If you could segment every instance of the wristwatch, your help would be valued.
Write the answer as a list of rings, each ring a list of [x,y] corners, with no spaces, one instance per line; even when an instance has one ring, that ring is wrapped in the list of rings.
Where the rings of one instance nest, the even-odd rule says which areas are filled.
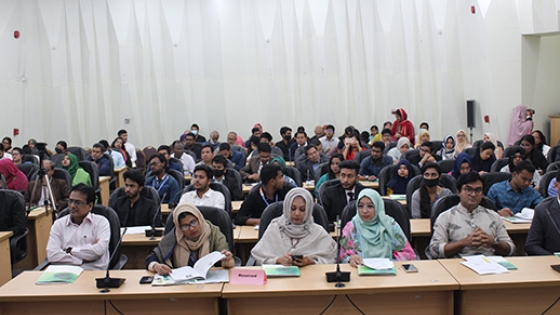
[[[71,254],[72,248],[73,247],[69,247],[68,248],[67,247],[65,251],[67,254]]]

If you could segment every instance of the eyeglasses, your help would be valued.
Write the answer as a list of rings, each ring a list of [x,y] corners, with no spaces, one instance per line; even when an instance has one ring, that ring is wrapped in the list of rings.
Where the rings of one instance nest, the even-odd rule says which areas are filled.
[[[464,192],[468,195],[472,195],[474,192],[474,195],[478,196],[482,194],[482,190],[483,191],[481,187],[474,189],[472,187],[468,186],[464,186],[463,188]]]
[[[187,231],[188,230],[192,227],[193,228],[197,226],[198,226],[199,223],[198,220],[196,220],[194,221],[189,224],[185,224],[180,226],[180,227],[183,231]]]
[[[73,204],[77,206],[78,207],[82,206],[88,203],[81,200],[77,200],[69,199],[68,201],[68,205],[72,205]]]

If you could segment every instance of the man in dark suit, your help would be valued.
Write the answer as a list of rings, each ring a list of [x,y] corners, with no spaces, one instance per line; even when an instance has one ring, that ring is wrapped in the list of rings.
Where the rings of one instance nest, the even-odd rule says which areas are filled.
[[[244,168],[241,169],[240,173],[244,182],[257,182],[259,179],[259,175],[261,168],[267,165],[270,160],[271,156],[271,148],[269,144],[264,142],[258,144],[257,148],[259,151],[258,156],[251,158]]]
[[[341,215],[344,208],[347,205],[348,201],[355,200],[358,196],[359,192],[365,187],[358,182],[358,173],[360,166],[356,161],[350,160],[348,161],[344,161],[339,164],[340,172],[340,182],[324,189],[321,194],[321,199],[323,207],[328,216],[330,222],[334,222],[337,217]]]
[[[226,158],[222,155],[215,155],[212,161],[212,167],[214,171],[214,175],[213,182],[220,183],[227,187],[230,193],[231,200],[243,200],[242,188],[240,184],[237,180],[235,174],[237,171],[227,168],[228,162]]]
[[[5,190],[0,192],[0,231],[10,231],[13,233],[12,237],[21,235],[25,232],[26,226],[26,221],[25,206],[20,193],[15,191]]]
[[[560,252],[560,193],[555,197],[550,197],[542,201],[535,207],[535,211],[530,230],[527,237],[525,247],[525,252],[529,255],[551,255],[556,252]],[[560,172],[557,175],[554,185],[555,190],[560,192]]]
[[[142,192],[144,188],[145,178],[143,174],[135,170],[127,170],[123,175],[125,182],[124,190],[125,194],[121,196],[111,196],[109,202],[109,206],[116,211],[119,216],[121,226],[152,226],[161,226],[161,215],[155,216],[158,210],[159,204],[156,200],[150,198],[148,194]]]
[[[313,180],[317,182],[319,178],[315,178],[316,171],[322,163],[328,162],[328,158],[326,156],[322,156],[316,146],[312,145],[307,145],[305,148],[305,153],[306,159],[301,162],[297,164],[297,168],[301,174],[304,180],[307,181]]]
[[[91,156],[87,160],[95,162],[99,170],[99,176],[111,176],[112,169],[111,167],[111,163],[108,156],[104,154],[105,148],[102,144],[96,142],[93,146]]]
[[[54,170],[54,163],[50,160],[43,160],[42,167],[46,170],[48,179],[51,187],[53,196],[57,211],[61,211],[67,207],[69,195],[69,188],[66,181],[62,179],[53,178]],[[29,182],[25,195],[25,202],[30,203],[34,205],[43,206],[45,199],[48,200],[49,196],[43,196],[43,187],[46,187],[46,183],[42,182],[42,178]],[[35,185],[36,189],[34,190]]]

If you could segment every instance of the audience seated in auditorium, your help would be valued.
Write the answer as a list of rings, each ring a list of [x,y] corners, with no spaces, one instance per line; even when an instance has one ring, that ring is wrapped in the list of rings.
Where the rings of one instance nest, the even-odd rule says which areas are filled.
[[[335,128],[334,125],[330,124],[328,126],[327,124],[325,131],[325,135],[319,139],[321,143],[322,147],[322,151],[328,154],[332,151],[330,150],[336,150],[337,146],[340,141],[336,136],[334,136],[335,132]]]
[[[12,149],[12,140],[11,138],[6,136],[6,137],[3,138],[2,143],[3,151],[7,153],[11,153]]]
[[[481,254],[491,256],[496,254],[503,255],[512,255],[515,251],[515,245],[510,238],[500,217],[494,210],[486,208],[480,205],[483,195],[484,184],[478,173],[470,172],[461,176],[457,182],[457,192],[460,199],[460,203],[440,214],[435,222],[433,236],[425,253],[431,258],[449,258]]]
[[[146,269],[161,275],[167,275],[171,273],[172,269],[187,266],[194,266],[197,260],[217,250],[226,256],[221,261],[222,267],[230,268],[234,266],[234,260],[229,248],[226,238],[222,233],[219,228],[204,218],[200,211],[195,206],[188,204],[181,204],[173,212],[173,216],[174,228],[167,234],[163,238],[152,252],[146,259]]]
[[[494,156],[495,146],[492,142],[484,142],[477,150],[473,156],[470,156],[472,164],[472,170],[481,174],[487,173],[491,171],[491,165],[496,161],[496,157]]]
[[[163,155],[159,154],[151,157],[148,162],[151,169],[152,175],[146,179],[146,186],[149,186],[157,190],[162,203],[176,203],[179,197],[180,188],[176,179],[167,173],[168,170],[167,161]]]
[[[438,157],[437,156],[433,151],[433,146],[432,142],[424,142],[420,145],[419,152],[419,160],[416,165],[422,168],[424,164],[436,162],[438,161]],[[413,164],[417,161],[409,161]]]
[[[373,181],[377,180],[378,176],[382,169],[393,164],[393,159],[388,156],[383,154],[385,146],[382,142],[375,142],[372,146],[371,151],[371,155],[362,160],[360,164],[359,179],[364,180],[368,180]]]
[[[358,180],[358,172],[360,167],[358,163],[352,160],[346,160],[337,165],[340,169],[340,182],[326,188],[320,197],[321,199],[322,205],[328,217],[330,222],[334,222],[337,217],[341,215],[344,208],[350,200],[356,200],[356,197],[364,187]]]
[[[286,163],[282,157],[278,156],[270,160],[270,164],[274,164],[278,165],[281,169],[283,174],[284,184],[289,184],[295,187],[297,187],[298,186],[294,179],[287,174],[287,168]]]
[[[137,159],[135,146],[128,142],[128,132],[123,129],[118,132],[118,137],[122,139],[123,143],[123,145],[128,153],[131,160],[132,166],[133,167],[135,167],[135,163]]]
[[[426,129],[424,129],[420,131],[418,135],[418,141],[414,147],[415,149],[419,148],[422,143],[431,141],[431,138],[428,130]]]
[[[455,136],[456,138],[456,145],[455,147],[456,155],[458,155],[462,153],[467,149],[471,147],[472,147],[468,138],[465,131],[461,129],[462,130],[458,130]]]
[[[232,200],[243,200],[242,188],[236,178],[235,173],[234,175],[235,170],[227,168],[227,161],[223,155],[217,155],[213,157],[212,165],[214,176],[213,182],[222,184],[228,188]]]
[[[195,134],[188,132],[188,133],[181,135],[180,140],[183,145],[185,150],[188,150],[194,153],[196,157],[196,162],[200,161],[201,157],[201,150],[202,144],[198,142],[195,141]],[[174,149],[174,145],[173,148],[171,149]]]
[[[295,142],[291,144],[290,151],[290,155],[291,161],[295,161],[297,157],[296,152],[299,148],[303,148],[308,145],[307,140],[308,140],[307,135],[305,131],[297,131],[295,134]]]
[[[168,163],[169,169],[175,170],[183,174],[183,168],[182,163],[171,160],[171,147],[167,145],[162,145],[158,147],[158,154],[163,155]],[[152,169],[148,166],[147,171],[148,172]],[[151,157],[147,157],[148,159]]]
[[[96,142],[93,146],[91,156],[86,159],[89,161],[93,161],[97,165],[99,172],[99,176],[111,176],[112,171],[110,162],[108,157],[104,153],[105,149],[102,144]]]
[[[490,142],[495,146],[494,155],[496,159],[501,159],[503,155],[504,149],[497,140],[493,133],[485,133],[483,137],[483,141],[486,142]]]
[[[340,258],[343,263],[349,263],[353,268],[363,264],[363,259],[368,258],[387,258],[393,260],[416,260],[416,255],[402,229],[396,221],[391,217],[385,214],[385,206],[383,201],[379,194],[373,189],[363,189],[358,196],[356,204],[356,215],[346,225],[343,229],[340,241]]]
[[[316,264],[334,264],[336,259],[337,244],[324,228],[314,223],[312,214],[314,206],[313,198],[310,192],[302,188],[293,188],[286,195],[283,205],[283,215],[272,220],[265,231],[263,236],[250,252],[258,265],[269,264],[278,264],[286,266],[296,266],[301,267]],[[293,255],[302,255],[302,258],[293,259]]]
[[[10,231],[13,233],[12,237],[17,236],[24,234],[26,227],[26,215],[24,203],[23,204],[20,200],[21,197],[15,195],[15,193],[7,191],[0,191],[0,231]],[[6,253],[9,259],[10,254]]]
[[[110,155],[114,158],[114,162],[115,168],[119,168],[125,165],[132,169],[133,165],[133,161],[131,156],[127,149],[131,144],[125,143],[119,136],[112,141],[110,149]],[[120,154],[120,159],[118,158],[118,154]],[[115,160],[115,157],[117,157],[117,160]],[[122,159],[123,162],[119,161]],[[117,154],[112,153],[116,152]]]
[[[225,198],[223,194],[210,188],[210,184],[214,177],[214,173],[212,169],[205,165],[197,165],[194,171],[192,183],[194,190],[189,191],[182,195],[178,204],[188,203],[197,206],[209,206],[225,210]]]
[[[537,130],[532,133],[535,141],[535,147],[536,151],[541,153],[544,157],[548,157],[548,150],[549,152],[551,146],[547,145],[546,136],[539,130]],[[550,163],[555,161],[548,161]]]
[[[33,162],[29,161],[23,160],[24,154],[23,150],[21,148],[17,147],[16,147],[12,149],[12,159],[15,165],[22,164],[30,164]]]
[[[422,172],[423,178],[419,188],[415,190],[412,196],[411,206],[410,206],[412,218],[430,218],[433,208],[433,206],[437,200],[446,196],[453,195],[453,192],[447,188],[442,187],[438,185],[441,177],[441,170],[439,164],[431,162],[432,163],[426,163],[422,168]]]
[[[193,171],[195,166],[195,162],[193,158],[188,154],[185,153],[183,144],[179,141],[177,140],[173,142],[172,146],[173,150],[173,154],[170,156],[177,159],[181,161],[183,168],[184,175],[188,175],[192,174]]]
[[[356,154],[361,151],[365,150],[367,149],[362,147],[360,142],[359,137],[356,133],[353,133],[349,135],[344,139],[344,145],[342,153],[346,161],[347,160],[353,160]]]
[[[396,146],[392,148],[387,151],[387,156],[391,157],[393,159],[393,163],[396,164],[401,158],[402,154],[409,151],[411,149],[412,145],[409,139],[405,137],[401,137],[398,141]],[[385,151],[386,149],[386,144],[385,146]],[[372,145],[373,147],[373,142]]]
[[[260,171],[263,167],[269,163],[271,156],[271,149],[269,143],[259,143],[257,147],[258,147],[259,152],[258,156],[251,158],[248,162],[243,169],[241,169],[240,173],[244,182],[259,182],[259,175]]]
[[[197,164],[196,162],[196,166],[203,165],[210,167],[211,167],[211,163],[214,156],[214,150],[212,145],[207,143],[202,146],[201,153],[201,159]]]
[[[318,198],[318,193],[320,188],[322,184],[329,180],[336,179],[340,179],[340,170],[339,165],[344,159],[341,153],[334,153],[329,160],[328,165],[328,169],[326,173],[320,176],[319,180],[315,183],[314,196]]]
[[[388,181],[386,185],[387,189],[387,195],[398,194],[402,195],[406,194],[406,188],[409,182],[413,177],[414,171],[411,164],[408,160],[400,160],[395,168],[395,172],[392,179]],[[399,141],[403,139],[402,137]]]
[[[282,138],[282,140],[276,143],[276,147],[280,148],[283,153],[283,158],[287,161],[291,161],[290,148],[294,141],[293,142],[292,135],[292,130],[290,127],[284,126],[280,128],[280,134]]]
[[[560,173],[556,177],[554,183],[554,189],[556,192],[556,196],[548,198],[543,201],[536,206],[535,212],[529,232],[527,236],[525,247],[525,252],[529,255],[552,255],[557,252],[560,252],[560,233],[559,229],[560,225],[560,199],[558,199],[558,192],[560,189]]]
[[[0,159],[7,159],[12,160],[12,154],[8,153],[4,151],[4,146],[0,146]]]
[[[455,159],[457,155],[456,149],[456,141],[453,135],[448,135],[443,139],[442,146],[442,147],[437,154],[441,157],[441,160],[446,160]]]
[[[244,158],[244,154],[240,151],[234,150],[233,151],[229,143],[221,143],[219,147],[219,150],[220,154],[230,161],[235,170],[239,171],[245,166],[246,162]]]
[[[69,193],[69,189],[66,180],[52,177],[54,173],[54,163],[49,160],[43,160],[43,168],[46,172],[47,177],[49,181],[57,212],[61,211],[67,207]],[[25,195],[26,204],[28,203],[39,206],[43,206],[46,200],[50,200],[50,196],[48,193],[47,185],[43,177],[41,180],[37,179],[29,182]],[[52,206],[52,201],[48,203]]]
[[[203,143],[206,142],[206,138],[199,133],[199,128],[198,124],[194,123],[191,125],[190,134],[191,132],[194,136],[194,138],[195,142],[199,143]]]
[[[4,176],[6,188],[11,190],[22,191],[22,192],[26,190],[28,185],[28,179],[26,175],[18,169],[18,168],[11,159],[0,159],[0,173]]]
[[[208,141],[204,142],[204,144],[208,144],[211,145],[212,149],[212,151],[216,150],[219,146],[220,145],[219,138],[219,132],[215,130],[210,133],[210,135]]]
[[[548,162],[542,152],[536,148],[535,143],[535,138],[531,135],[526,135],[521,138],[520,145],[525,151],[525,158],[532,162],[537,171],[544,173],[548,166]]]
[[[500,169],[500,172],[513,173],[516,166],[519,162],[525,159],[525,151],[522,147],[518,146],[512,146],[508,151],[508,164],[504,166]],[[538,171],[534,171],[533,178],[531,184],[537,191],[540,182],[541,176]]]
[[[535,169],[531,162],[527,160],[523,160],[518,163],[513,172],[511,180],[497,183],[491,186],[487,196],[489,198],[493,201],[499,210],[498,213],[502,216],[512,216],[517,213],[521,212],[522,209],[526,207],[532,209],[543,200],[543,197],[530,186]]]
[[[251,131],[251,135],[247,140],[245,143],[245,146],[249,149],[251,145],[251,138],[253,137],[257,137],[255,138],[260,139],[260,135],[262,134],[262,129],[258,127],[257,128],[255,124],[255,128],[254,126]]]
[[[88,186],[92,186],[92,182],[90,176],[79,164],[78,158],[73,154],[68,151],[62,161],[62,168],[68,171],[72,178],[72,186],[82,183]]]
[[[462,175],[466,173],[468,173],[472,171],[472,164],[470,156],[465,152],[459,154],[456,158],[454,163],[454,167],[450,175],[457,179]]]
[[[112,157],[114,169],[117,169],[126,166],[125,159],[124,161],[123,153],[118,149],[114,150],[109,144],[107,140],[100,140],[99,142],[105,149],[104,154]],[[121,144],[122,144],[122,140],[120,138],[116,138],[119,139]],[[123,151],[127,154],[126,150]],[[130,159],[129,160],[131,163]]]
[[[328,162],[328,159],[325,155],[321,156],[320,152],[316,146],[310,144],[305,147],[305,153],[306,159],[302,161],[297,163],[297,168],[301,174],[304,181],[315,181],[315,175],[316,171],[322,163]]]
[[[382,130],[382,141],[385,145],[387,149],[392,143],[396,143],[392,140],[392,134],[390,128],[386,128]]]
[[[83,184],[78,184],[71,189],[68,204],[69,214],[55,221],[51,229],[47,249],[48,261],[53,264],[77,265],[84,269],[97,269],[104,270],[108,268],[110,254],[108,246],[111,234],[109,221],[104,216],[91,213],[94,205],[95,197],[95,192],[94,188]]]
[[[415,144],[415,134],[414,127],[412,123],[408,118],[408,114],[406,112],[402,107],[398,109],[391,112],[397,117],[393,124],[391,128],[391,132],[393,135],[393,140],[397,142],[400,137],[408,137],[412,144]]]
[[[263,167],[261,171],[261,178],[262,184],[256,189],[252,189],[242,204],[240,209],[235,218],[235,225],[258,225],[262,214],[266,207],[272,203],[278,201],[283,200],[289,190],[294,187],[290,185],[284,185],[283,175],[280,167],[274,164],[268,164]]]
[[[145,177],[141,172],[134,170],[128,170],[123,173],[124,183],[124,196],[113,196],[109,201],[109,207],[116,211],[119,217],[121,226],[162,226],[161,215],[157,215],[159,204],[157,200],[149,198],[147,194],[142,193],[145,183]]]
[[[58,141],[55,147],[55,152],[58,154],[66,154],[67,148],[68,147],[66,142],[62,140],[60,141]]]

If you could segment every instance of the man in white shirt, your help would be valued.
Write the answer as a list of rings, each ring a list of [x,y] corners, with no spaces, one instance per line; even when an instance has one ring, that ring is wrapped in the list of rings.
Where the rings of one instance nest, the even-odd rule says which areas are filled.
[[[225,210],[225,197],[221,192],[212,190],[210,184],[214,176],[213,170],[209,167],[204,165],[199,165],[194,168],[193,185],[195,189],[186,193],[180,198],[179,204],[188,203],[197,206],[210,206]]]
[[[133,164],[133,167],[135,167],[135,162],[137,159],[136,151],[135,146],[128,142],[128,134],[126,130],[122,129],[118,132],[118,137],[120,137],[123,141],[123,145],[125,145],[125,148],[128,153]]]
[[[319,139],[322,145],[322,150],[324,153],[331,151],[334,147],[335,151],[337,147],[340,140],[336,137],[334,137],[335,128],[332,124],[328,124],[325,131],[325,136],[324,136]]]
[[[109,221],[104,216],[91,213],[94,205],[95,197],[95,191],[92,187],[82,184],[78,184],[72,188],[68,202],[68,206],[69,214],[55,221],[51,229],[50,236],[47,247],[47,254],[49,262],[53,264],[67,264],[80,266],[84,269],[99,269],[103,270],[107,269],[109,262],[109,242],[111,234]]]
[[[195,167],[195,162],[193,158],[189,155],[185,153],[184,152],[184,147],[182,143],[178,140],[177,140],[173,142],[173,154],[170,156],[179,159],[182,163],[183,165],[184,175],[191,175]]]

